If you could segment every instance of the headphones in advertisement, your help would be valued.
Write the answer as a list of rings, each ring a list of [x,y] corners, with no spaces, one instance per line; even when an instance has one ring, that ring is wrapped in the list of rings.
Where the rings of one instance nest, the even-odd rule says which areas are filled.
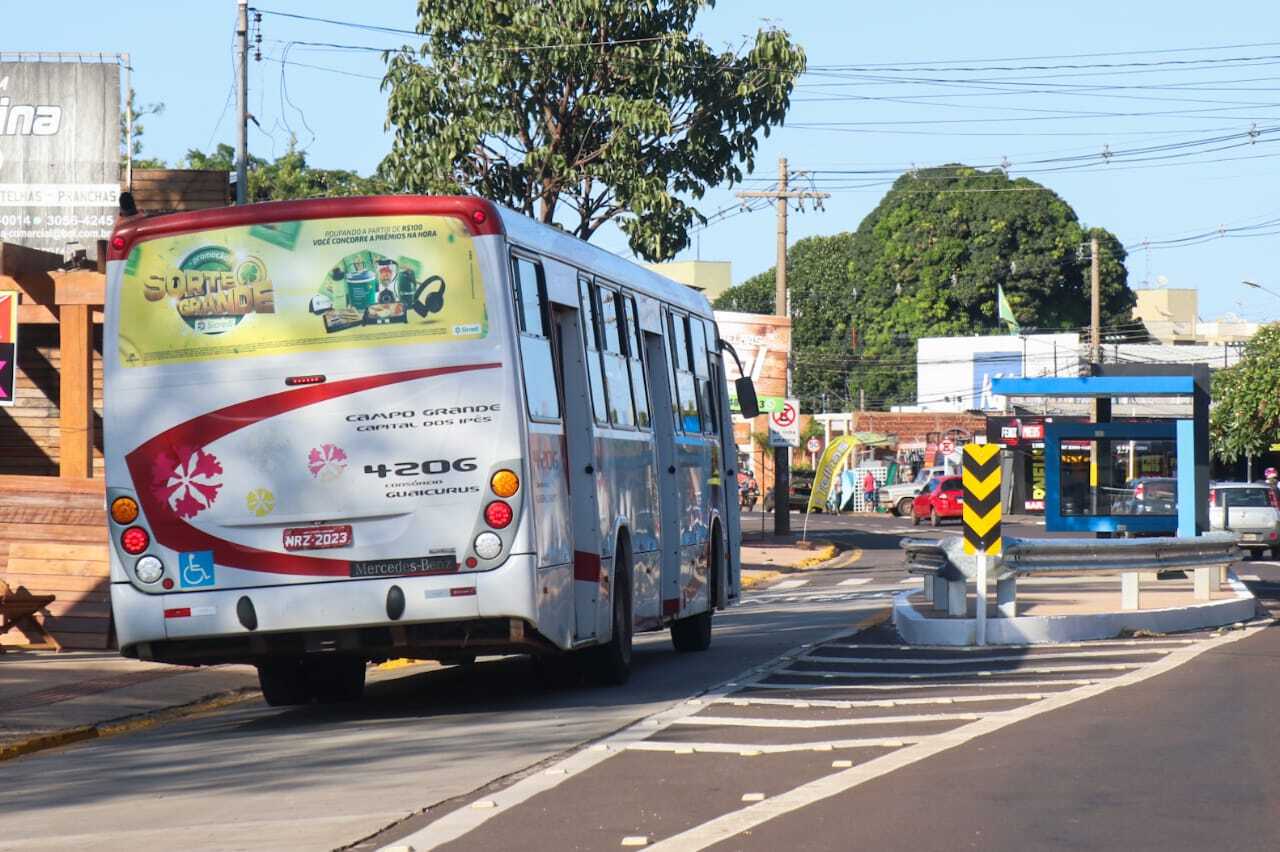
[[[438,275],[433,275],[424,280],[417,288],[412,307],[419,316],[424,318],[431,313],[437,313],[442,311],[446,286],[444,279]],[[428,288],[435,282],[439,282],[439,289],[428,293]]]

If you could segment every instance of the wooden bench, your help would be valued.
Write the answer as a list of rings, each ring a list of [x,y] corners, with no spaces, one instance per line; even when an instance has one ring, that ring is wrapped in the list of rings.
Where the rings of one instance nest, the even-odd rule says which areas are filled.
[[[0,636],[20,625],[35,632],[44,638],[45,642],[26,645],[27,648],[61,651],[62,647],[56,638],[33,616],[56,599],[56,595],[32,595],[24,589],[15,591],[4,581],[0,579]],[[4,653],[4,646],[0,645],[0,653]]]

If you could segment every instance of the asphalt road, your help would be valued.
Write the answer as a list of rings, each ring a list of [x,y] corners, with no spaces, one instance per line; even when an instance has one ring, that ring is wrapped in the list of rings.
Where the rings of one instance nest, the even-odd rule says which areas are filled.
[[[523,659],[483,661],[470,668],[407,669],[371,686],[366,702],[350,707],[279,710],[252,703],[142,732],[8,762],[0,819],[0,849],[373,849],[408,843],[415,849],[618,849],[626,842],[673,850],[885,849],[1280,849],[1274,811],[1279,791],[1271,709],[1280,697],[1276,668],[1280,631],[1264,629],[1029,649],[936,650],[903,648],[889,627],[854,628],[886,609],[890,596],[909,586],[897,542],[903,534],[955,534],[958,527],[931,531],[888,517],[818,517],[809,530],[849,546],[846,568],[784,576],[718,618],[713,648],[705,654],[676,655],[664,633],[638,637],[634,679],[619,690],[552,687]],[[1236,569],[1280,612],[1280,565],[1246,562]],[[1012,528],[1009,534],[1043,535],[1035,524]]]
[[[750,593],[743,606],[717,616],[712,649],[702,654],[675,654],[666,633],[638,636],[631,682],[620,689],[554,688],[523,658],[483,661],[469,668],[412,670],[370,686],[365,702],[349,707],[274,709],[255,702],[142,732],[34,755],[7,764],[0,814],[0,850],[88,848],[101,849],[329,849],[353,844],[428,808],[436,810],[476,790],[595,740],[774,658],[801,643],[818,641],[887,606],[888,594],[903,576],[899,562],[883,593],[860,589],[833,595]]]

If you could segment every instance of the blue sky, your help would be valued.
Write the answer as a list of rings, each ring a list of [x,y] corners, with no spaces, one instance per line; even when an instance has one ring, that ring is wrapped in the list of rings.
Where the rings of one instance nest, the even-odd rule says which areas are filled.
[[[1240,285],[1247,277],[1280,292],[1280,226],[1259,225],[1280,216],[1280,7],[1273,3],[1108,2],[790,3],[724,0],[700,19],[701,33],[716,46],[735,44],[761,26],[779,25],[806,48],[812,72],[798,88],[787,124],[761,143],[750,189],[776,177],[777,157],[787,155],[793,169],[816,170],[814,185],[833,192],[824,212],[791,216],[791,239],[854,229],[879,200],[895,171],[947,162],[992,165],[1007,161],[1012,174],[1029,176],[1061,194],[1087,224],[1108,227],[1130,248],[1129,283],[1198,288],[1205,320],[1230,311],[1255,321],[1280,319],[1280,298]],[[0,50],[87,50],[131,53],[137,97],[166,104],[165,114],[146,118],[145,154],[174,161],[187,151],[233,140],[232,49],[235,1],[61,0],[55,3],[5,4]],[[264,61],[250,63],[251,109],[263,127],[251,129],[250,148],[261,157],[282,153],[294,133],[315,165],[370,172],[389,148],[377,55],[286,45],[298,41],[396,46],[405,38],[266,14],[262,27]],[[774,214],[766,209],[726,218],[703,230],[684,258],[731,260],[739,281],[774,263]],[[327,0],[269,0],[262,9],[410,29],[416,4],[409,0],[368,0],[360,4]],[[702,208],[708,214],[732,205],[734,189],[711,191]],[[626,254],[625,239],[612,230],[597,238],[606,247]],[[1134,148],[1187,144],[1139,155]],[[868,178],[832,171],[874,171]],[[1048,166],[1030,161],[1074,157]],[[1247,132],[1256,124],[1259,134],[1251,146]],[[1103,150],[1121,153],[1104,162]]]

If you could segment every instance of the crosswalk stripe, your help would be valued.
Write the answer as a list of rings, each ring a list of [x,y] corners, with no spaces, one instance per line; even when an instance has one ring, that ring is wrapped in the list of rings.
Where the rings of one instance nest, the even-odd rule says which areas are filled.
[[[1001,701],[1037,701],[1045,697],[1045,693],[1030,692],[987,695],[959,696],[937,696],[917,698],[879,699],[858,700],[806,699],[771,698],[753,696],[745,699],[738,694],[728,697],[718,698],[708,703],[717,704],[780,706],[795,708],[806,708],[810,707],[831,709],[878,708],[891,708],[901,706],[944,705]]]
[[[782,719],[714,716],[692,716],[677,720],[674,724],[690,726],[711,726],[810,729],[829,727],[844,727],[874,725],[925,723],[945,721],[973,721],[984,715],[996,715],[1000,714],[956,713],[939,713],[857,718],[819,719]]]
[[[843,586],[853,586],[866,584],[871,582],[872,578],[868,577],[862,577],[858,578],[852,578],[841,581],[838,585]]]
[[[954,682],[944,683],[929,683],[925,682],[882,684],[813,684],[793,683],[783,684],[754,681],[743,684],[744,688],[769,690],[816,691],[830,691],[837,690],[861,692],[874,692],[954,689],[958,687],[969,688],[1047,687],[1070,686],[1087,686],[1099,683],[1101,679],[1021,680],[1001,680],[985,678],[980,682],[958,684]]]
[[[960,671],[915,673],[849,670],[810,670],[787,668],[776,670],[775,675],[831,678],[836,677],[851,679],[889,679],[920,680],[974,676],[984,678],[990,678],[999,675],[1022,674],[1042,674],[1073,673],[1087,671],[1126,671],[1138,668],[1151,663],[1137,663],[1133,664],[1109,664],[1045,667],[1031,667],[1001,670]],[[985,659],[973,662],[987,662]],[[829,658],[823,662],[830,662]]]
[[[769,588],[774,590],[793,589],[803,586],[809,583],[809,580],[805,579],[793,579],[780,582]]]
[[[889,738],[874,738],[850,739],[784,744],[761,744],[702,742],[691,743],[675,741],[643,740],[627,744],[626,750],[672,752],[689,749],[696,753],[720,753],[739,754],[745,751],[769,754],[822,750],[865,748],[898,748],[923,741],[921,737],[893,737]]]
[[[1020,661],[1110,657],[1167,654],[1175,649],[1164,649],[1108,651],[1087,651],[1018,655],[977,656],[920,658],[888,657],[848,657],[816,653],[817,649],[803,655],[804,659],[856,664],[897,664],[910,666],[921,665],[970,665],[979,663]],[[857,649],[857,645],[826,645],[822,648],[844,648]]]

